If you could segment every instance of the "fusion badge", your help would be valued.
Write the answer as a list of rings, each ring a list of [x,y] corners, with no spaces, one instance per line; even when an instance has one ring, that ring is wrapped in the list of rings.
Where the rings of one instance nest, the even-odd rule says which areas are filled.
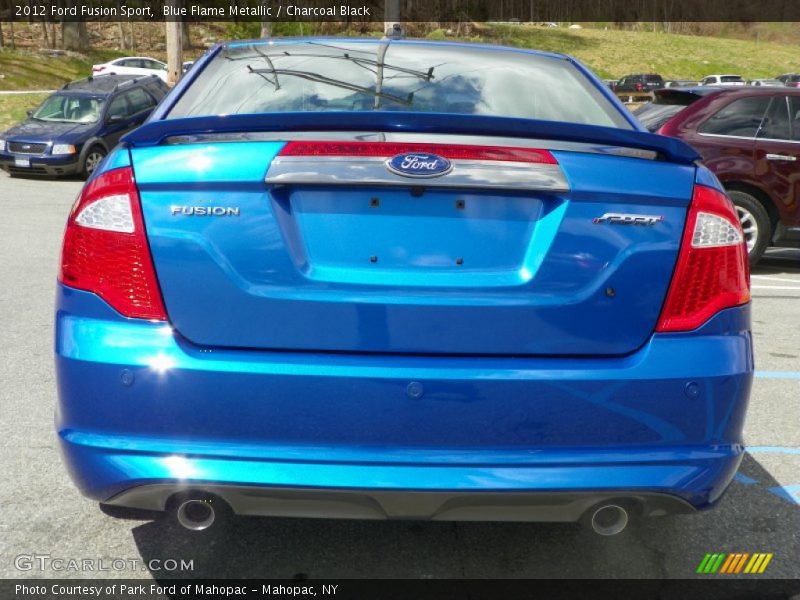
[[[212,216],[216,217],[233,216],[240,216],[240,207],[202,206],[179,206],[173,205],[170,208],[172,216],[178,215],[191,216]]]
[[[385,164],[387,169],[393,173],[407,177],[422,178],[430,178],[444,175],[452,170],[453,166],[450,160],[435,154],[418,152],[411,152],[396,155],[388,159]]]
[[[593,223],[606,223],[628,225],[633,225],[652,226],[659,222],[663,221],[663,216],[620,213],[612,213],[610,212],[593,219]]]

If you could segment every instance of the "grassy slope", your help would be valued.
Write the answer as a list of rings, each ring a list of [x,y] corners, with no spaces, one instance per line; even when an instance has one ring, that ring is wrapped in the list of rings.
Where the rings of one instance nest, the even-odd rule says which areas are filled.
[[[92,64],[105,62],[123,54],[119,52],[107,50],[93,52],[89,55],[83,56],[71,56],[49,57],[41,54],[35,53],[4,50],[0,52],[0,86],[0,90],[31,90],[54,89],[69,81],[85,77],[91,73]]]
[[[21,121],[26,117],[26,111],[37,107],[45,98],[48,94],[29,94],[0,95],[0,132]]]
[[[747,41],[732,39],[676,35],[660,33],[591,29],[572,30],[564,28],[550,29],[525,26],[504,26],[494,25],[479,27],[471,40],[566,53],[576,57],[604,78],[619,78],[629,73],[656,72],[668,79],[699,79],[708,74],[723,73],[740,74],[746,78],[774,77],[782,73],[800,71],[800,59],[796,45]],[[434,32],[430,37],[443,37],[442,32]]]

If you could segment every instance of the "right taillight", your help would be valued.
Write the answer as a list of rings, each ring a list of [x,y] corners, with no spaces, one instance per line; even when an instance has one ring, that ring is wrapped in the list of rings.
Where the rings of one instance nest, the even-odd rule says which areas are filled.
[[[676,266],[663,310],[656,328],[658,332],[690,331],[697,328],[721,310],[747,303],[750,299],[748,256],[741,227],[733,205],[723,192],[703,185],[695,185]]]
[[[146,236],[138,193],[130,166],[107,171],[92,179],[85,187],[70,214],[64,237],[59,280],[68,286],[95,293],[124,316],[154,320],[167,319]]]

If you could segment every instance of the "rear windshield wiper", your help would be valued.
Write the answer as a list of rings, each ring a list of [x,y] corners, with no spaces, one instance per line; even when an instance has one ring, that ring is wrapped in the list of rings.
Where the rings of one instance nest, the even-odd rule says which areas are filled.
[[[411,105],[413,101],[414,92],[409,93],[406,97],[402,97],[378,91],[362,86],[331,78],[314,72],[301,70],[269,68],[254,68],[250,65],[246,65],[250,73],[261,75],[266,80],[274,86],[276,90],[281,88],[278,81],[278,75],[287,76],[292,76],[345,89],[377,98],[381,98],[405,105]],[[266,75],[272,75],[274,80],[269,79]]]

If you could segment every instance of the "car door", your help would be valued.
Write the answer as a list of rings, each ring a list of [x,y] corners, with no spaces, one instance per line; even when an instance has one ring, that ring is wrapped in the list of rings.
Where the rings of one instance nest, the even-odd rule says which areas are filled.
[[[800,96],[788,96],[781,93],[773,98],[768,113],[756,139],[755,154],[755,175],[772,194],[784,223],[800,226],[800,213],[797,204],[800,199],[800,132]]]

